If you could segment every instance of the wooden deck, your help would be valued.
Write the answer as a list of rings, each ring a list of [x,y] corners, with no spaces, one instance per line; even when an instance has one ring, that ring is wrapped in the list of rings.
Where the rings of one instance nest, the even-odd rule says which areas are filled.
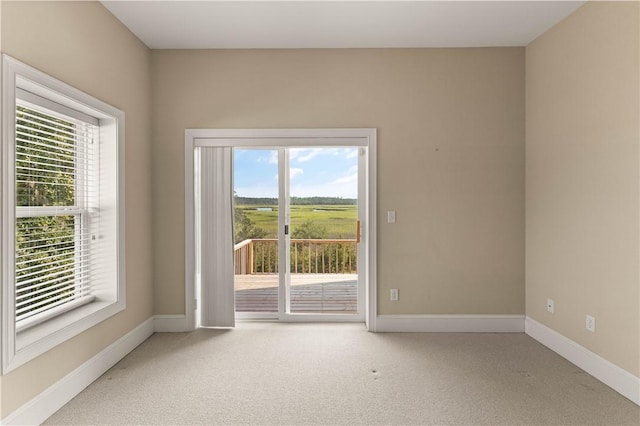
[[[357,279],[355,274],[291,274],[291,311],[298,313],[340,313],[351,314],[357,312]],[[261,274],[259,275],[235,275],[235,299],[237,312],[278,312],[278,274]]]

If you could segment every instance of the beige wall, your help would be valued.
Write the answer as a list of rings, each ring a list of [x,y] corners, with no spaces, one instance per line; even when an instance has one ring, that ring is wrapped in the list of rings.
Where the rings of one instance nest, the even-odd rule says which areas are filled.
[[[639,329],[639,114],[639,3],[588,3],[526,48],[526,310],[528,315],[637,376],[640,372]],[[596,316],[596,334],[585,331],[585,313]],[[546,313],[546,298],[555,299],[555,314]]]
[[[2,378],[0,419],[6,416],[148,318],[152,315],[151,246],[150,128],[150,52],[98,2],[51,2],[39,3],[2,1],[2,51],[30,65],[125,111],[126,117],[126,248],[127,310],[92,328],[8,374]]]
[[[374,127],[378,129],[378,216],[384,220],[387,210],[397,210],[397,224],[390,225],[381,220],[378,227],[379,314],[524,314],[524,48],[489,48],[471,49],[153,51],[153,185],[155,254],[154,261],[154,302],[156,314],[184,313],[184,128],[293,128]],[[387,299],[390,287],[400,288],[400,301],[392,303]]]

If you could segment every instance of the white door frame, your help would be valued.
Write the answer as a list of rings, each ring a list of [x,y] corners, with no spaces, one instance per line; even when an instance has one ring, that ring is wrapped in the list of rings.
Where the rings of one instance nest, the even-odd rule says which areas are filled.
[[[368,329],[374,332],[377,312],[376,255],[376,129],[368,128],[347,128],[343,129],[185,129],[185,308],[186,330],[194,330],[197,324],[196,313],[197,302],[196,283],[196,248],[194,194],[194,157],[195,149],[202,146],[250,146],[254,147],[339,146],[365,146],[367,155],[363,170],[366,176],[365,184],[366,203],[362,217],[361,232],[361,245],[363,249],[363,270],[365,297],[364,319]],[[315,319],[308,315],[287,316],[284,321],[307,321]]]

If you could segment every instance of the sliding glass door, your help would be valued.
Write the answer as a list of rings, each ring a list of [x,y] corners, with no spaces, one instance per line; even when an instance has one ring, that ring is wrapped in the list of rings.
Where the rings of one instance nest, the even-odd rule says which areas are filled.
[[[237,146],[233,150],[234,273],[235,310],[238,317],[253,318],[276,318],[287,320],[362,320],[364,316],[364,281],[359,266],[363,259],[359,246],[364,200],[364,177],[361,171],[365,148],[358,146],[311,146],[291,146],[263,147]]]

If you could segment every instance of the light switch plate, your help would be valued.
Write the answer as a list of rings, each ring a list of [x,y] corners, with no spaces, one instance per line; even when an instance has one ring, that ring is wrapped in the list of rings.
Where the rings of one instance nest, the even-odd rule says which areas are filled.
[[[387,213],[387,217],[388,223],[395,223],[396,221],[396,212],[394,211],[388,211]]]
[[[399,289],[390,289],[390,300],[393,301],[398,301],[399,299]]]
[[[595,332],[596,322],[595,317],[592,316],[587,314],[585,320],[585,327],[588,331],[596,333]]]

